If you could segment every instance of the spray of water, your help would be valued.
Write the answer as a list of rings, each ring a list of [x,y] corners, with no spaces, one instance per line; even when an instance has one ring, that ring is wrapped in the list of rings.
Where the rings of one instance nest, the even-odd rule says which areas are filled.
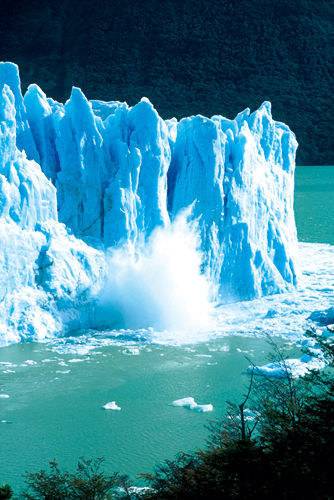
[[[127,244],[120,248],[110,250],[107,256],[108,278],[99,300],[99,320],[111,328],[137,329],[150,327],[159,331],[163,330],[194,333],[209,327],[212,308],[210,301],[210,285],[205,275],[201,274],[202,254],[199,249],[199,240],[196,224],[189,222],[189,210],[180,214],[168,227],[156,229],[145,243],[135,246]]]

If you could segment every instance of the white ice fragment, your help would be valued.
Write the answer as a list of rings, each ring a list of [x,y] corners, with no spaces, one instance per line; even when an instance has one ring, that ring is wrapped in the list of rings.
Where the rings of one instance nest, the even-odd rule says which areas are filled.
[[[122,351],[122,354],[127,355],[138,355],[140,354],[140,350],[138,348],[134,347],[128,347]]]
[[[68,360],[68,363],[76,363],[86,361],[90,359],[89,357],[85,358],[74,358],[70,360]]]
[[[272,377],[275,378],[286,378],[289,373],[295,378],[304,376],[312,370],[319,370],[323,368],[327,364],[324,360],[317,357],[312,357],[305,354],[302,358],[298,359],[287,359],[283,361],[279,361],[260,366],[253,367],[251,366],[248,367],[248,371],[254,371],[255,375]]]
[[[111,401],[113,402],[109,402],[104,405],[103,408],[107,410],[121,410],[121,408],[117,405],[115,401]]]
[[[196,403],[193,397],[188,397],[173,401],[170,405],[170,406],[187,408],[194,411],[199,412],[206,412],[211,411],[213,410],[213,406],[212,404],[208,404],[200,405]]]
[[[226,345],[222,345],[219,349],[219,351],[224,352],[229,352],[230,350],[230,349],[229,345],[225,344]]]
[[[5,399],[9,398],[10,396],[7,394],[0,394],[0,398]]]

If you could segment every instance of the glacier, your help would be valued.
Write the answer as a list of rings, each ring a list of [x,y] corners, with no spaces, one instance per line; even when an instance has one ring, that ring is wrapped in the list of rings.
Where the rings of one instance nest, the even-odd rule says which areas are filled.
[[[107,281],[111,282],[106,257],[111,249],[118,249],[125,245],[139,252],[158,230],[170,229],[182,212],[192,207],[190,218],[198,230],[201,259],[200,271],[212,285],[214,300],[221,302],[248,300],[289,290],[297,284],[297,238],[293,207],[295,157],[297,146],[296,137],[287,125],[273,120],[270,103],[265,101],[255,113],[247,109],[231,120],[218,115],[209,119],[202,116],[163,120],[146,97],[132,108],[125,103],[88,100],[79,88],[73,87],[69,100],[64,105],[48,97],[33,83],[22,97],[18,67],[13,63],[0,63],[0,239],[0,343],[4,344],[24,340],[41,340],[83,328],[95,328],[99,297]]]

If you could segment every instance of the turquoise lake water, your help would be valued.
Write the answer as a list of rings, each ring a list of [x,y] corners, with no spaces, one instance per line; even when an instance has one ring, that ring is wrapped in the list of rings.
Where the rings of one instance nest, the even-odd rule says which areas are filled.
[[[295,183],[295,214],[299,241],[329,243],[334,245],[334,166],[322,166],[320,167],[306,166],[296,168]]]
[[[294,341],[302,335],[308,312],[318,305],[325,307],[332,300],[334,256],[333,250],[330,246],[304,245],[301,249],[301,265],[304,270],[299,292],[223,308],[219,311],[216,336],[199,343],[180,346],[154,345],[147,342],[130,341],[121,343],[105,338],[84,337],[65,342],[19,344],[0,349],[0,394],[9,398],[0,397],[0,481],[9,482],[18,492],[24,483],[20,475],[27,471],[34,472],[47,466],[49,460],[56,458],[61,466],[73,469],[79,457],[105,457],[107,471],[117,470],[134,478],[141,472],[150,472],[157,463],[173,456],[180,451],[189,451],[204,445],[208,432],[205,426],[212,420],[223,416],[227,400],[238,401],[245,390],[249,380],[246,371],[250,359],[257,364],[265,364],[269,348],[262,333],[274,331],[280,344],[284,345],[291,358],[299,354]],[[295,208],[299,241],[334,244],[334,167],[298,167],[296,173]],[[193,396],[199,404],[213,404],[213,411],[204,414],[168,405],[175,399]],[[121,407],[121,411],[106,411],[101,406],[113,400]],[[274,311],[270,317],[268,311]]]

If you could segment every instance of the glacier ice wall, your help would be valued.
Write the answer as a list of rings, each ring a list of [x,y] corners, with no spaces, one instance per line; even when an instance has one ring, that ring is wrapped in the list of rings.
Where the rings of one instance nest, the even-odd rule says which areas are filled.
[[[18,69],[14,63],[0,63],[0,269],[2,277],[0,288],[0,314],[4,339],[15,340],[22,338],[40,338],[89,323],[92,303],[105,279],[104,248],[116,247],[125,242],[141,246],[157,227],[168,227],[184,208],[193,205],[193,218],[197,219],[204,258],[202,270],[210,279],[222,301],[246,299],[283,291],[296,283],[295,263],[297,242],[293,208],[294,172],[297,142],[289,127],[272,119],[270,103],[266,102],[251,115],[248,108],[231,121],[219,115],[209,118],[198,116],[163,121],[146,97],[133,107],[117,102],[88,101],[79,88],[74,87],[69,100],[64,105],[48,98],[36,84],[31,85],[22,98]]]
[[[16,108],[15,92],[5,83],[0,92],[0,271],[1,275],[0,288],[0,344],[19,341],[21,339],[42,339],[62,331],[66,328],[78,328],[90,312],[85,306],[88,300],[102,284],[104,265],[104,255],[68,233],[65,226],[58,222],[56,189],[34,160],[28,160],[25,151],[20,151],[17,146],[22,140],[34,145],[30,127],[25,129],[21,123],[27,124],[25,107],[19,99],[20,113]],[[36,148],[31,146],[29,150],[31,157],[38,154]],[[81,312],[76,308],[79,300],[83,307]],[[10,84],[17,83],[17,79],[8,79]],[[22,134],[22,130],[29,130],[30,134]]]

